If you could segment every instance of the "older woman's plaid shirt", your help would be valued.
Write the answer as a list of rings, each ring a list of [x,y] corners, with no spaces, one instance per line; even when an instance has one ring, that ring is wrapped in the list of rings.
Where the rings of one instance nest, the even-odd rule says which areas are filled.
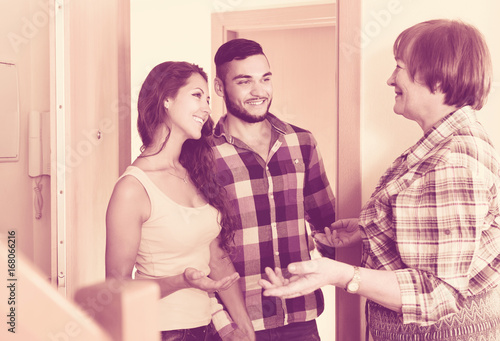
[[[310,259],[305,218],[311,224],[311,228],[323,231],[324,227],[333,224],[335,217],[335,204],[334,197],[326,176],[322,160],[316,147],[316,142],[311,133],[281,121],[271,114],[267,118],[272,127],[272,140],[268,160],[264,160],[241,141],[228,135],[224,116],[216,127],[214,152],[216,157],[218,178],[227,190],[237,220],[242,228],[237,229],[235,236],[236,250],[232,258],[235,267],[242,279],[242,286],[249,314],[255,329],[259,330],[279,327],[289,323],[307,321],[316,318],[323,310],[323,296],[319,290],[311,294],[293,299],[282,299],[274,297],[264,297],[257,281],[265,276],[264,267],[279,267],[286,270],[287,264]],[[214,323],[220,331],[222,322],[215,322],[221,319],[214,316]]]
[[[363,209],[360,219],[363,234],[364,252],[363,262],[369,267],[376,269],[395,270],[401,290],[403,319],[404,323],[430,324],[458,310],[464,297],[486,292],[500,283],[500,224],[498,191],[500,184],[499,175],[499,158],[483,128],[470,108],[465,107],[446,117],[437,124],[416,144],[399,157],[381,178],[375,191]]]

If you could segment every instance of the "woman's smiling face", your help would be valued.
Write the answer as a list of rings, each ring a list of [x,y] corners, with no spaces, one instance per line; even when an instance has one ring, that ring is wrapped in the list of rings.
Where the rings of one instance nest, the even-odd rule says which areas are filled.
[[[418,74],[413,80],[404,62],[398,59],[396,68],[387,82],[388,86],[393,86],[396,94],[394,107],[393,109],[395,113],[415,121],[420,122],[425,118],[426,109],[431,106],[435,105],[434,93],[422,82],[418,82]]]
[[[199,74],[193,73],[184,86],[179,89],[175,98],[165,101],[165,106],[168,111],[171,124],[172,133],[175,134],[178,132],[185,135],[186,139],[199,139],[201,136],[201,129],[211,113],[209,102],[208,85],[204,78]]]

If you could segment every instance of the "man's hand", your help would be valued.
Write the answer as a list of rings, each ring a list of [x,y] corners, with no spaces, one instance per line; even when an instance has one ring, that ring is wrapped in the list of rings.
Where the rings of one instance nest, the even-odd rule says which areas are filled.
[[[184,278],[186,282],[191,287],[206,291],[207,292],[214,292],[223,291],[227,289],[233,285],[240,277],[238,273],[236,272],[219,280],[215,281],[206,276],[203,272],[193,268],[186,268],[184,272]]]
[[[314,233],[313,237],[317,245],[319,251],[327,257],[332,253],[331,248],[352,246],[360,241],[361,237],[358,223],[358,219],[343,219],[335,222],[329,227],[325,227],[324,233]]]

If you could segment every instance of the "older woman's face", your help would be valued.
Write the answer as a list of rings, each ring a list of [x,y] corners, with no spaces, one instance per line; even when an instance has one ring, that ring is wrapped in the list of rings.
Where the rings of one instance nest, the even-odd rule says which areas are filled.
[[[429,106],[434,105],[432,99],[433,94],[428,87],[424,84],[412,79],[406,67],[405,63],[401,60],[396,60],[397,64],[396,68],[387,82],[388,86],[393,86],[396,94],[395,99],[394,112],[407,118],[417,121],[420,125],[422,120],[425,120],[425,115]]]

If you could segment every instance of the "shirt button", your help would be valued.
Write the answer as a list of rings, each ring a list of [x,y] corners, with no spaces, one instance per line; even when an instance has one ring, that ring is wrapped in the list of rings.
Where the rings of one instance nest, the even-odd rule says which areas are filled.
[[[274,199],[274,195],[272,194],[270,194],[270,198],[273,199]]]
[[[299,163],[299,160],[298,159],[294,159],[294,163],[297,164]]]
[[[446,229],[445,232],[446,235],[449,235],[451,233],[450,229]]]
[[[279,251],[275,251],[274,254],[275,256],[279,256]]]

